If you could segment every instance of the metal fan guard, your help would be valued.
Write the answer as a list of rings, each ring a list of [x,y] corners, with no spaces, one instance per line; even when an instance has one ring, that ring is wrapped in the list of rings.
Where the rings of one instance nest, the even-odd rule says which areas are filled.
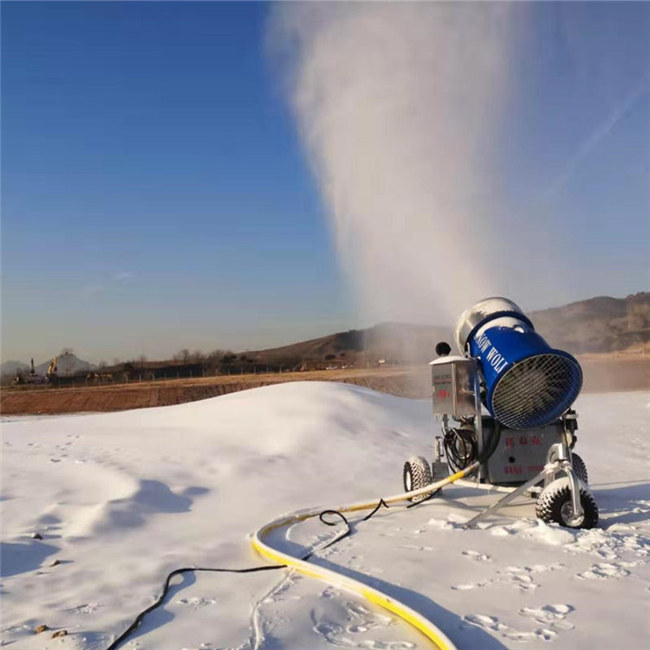
[[[492,412],[496,419],[508,428],[521,429],[543,426],[557,419],[576,400],[582,385],[582,372],[580,366],[573,358],[555,353],[545,353],[527,358],[514,364],[498,381],[491,398]]]

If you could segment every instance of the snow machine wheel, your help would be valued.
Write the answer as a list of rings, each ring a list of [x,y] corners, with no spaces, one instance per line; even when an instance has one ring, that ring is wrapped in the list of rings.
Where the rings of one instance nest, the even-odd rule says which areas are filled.
[[[569,480],[566,476],[554,481],[544,488],[537,501],[536,508],[537,517],[547,523],[557,523],[565,527],[589,529],[595,527],[598,521],[598,508],[594,498],[584,482],[579,481],[579,491],[580,501],[584,512],[582,516],[577,518],[573,516],[573,510]]]
[[[424,457],[419,456],[417,457],[412,457],[404,464],[403,475],[403,482],[405,491],[408,492],[425,487],[433,482],[431,468],[428,462]],[[409,499],[414,503],[419,503],[427,498],[430,494],[424,494]]]
[[[583,459],[576,453],[571,453],[572,466],[574,471],[579,480],[588,485],[588,471],[585,463]]]

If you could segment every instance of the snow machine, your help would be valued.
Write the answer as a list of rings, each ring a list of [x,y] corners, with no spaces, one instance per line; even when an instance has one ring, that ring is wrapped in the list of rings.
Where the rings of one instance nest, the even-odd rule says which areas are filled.
[[[505,298],[495,297],[481,301],[462,314],[455,332],[455,341],[461,355],[451,356],[451,346],[443,342],[436,347],[437,359],[431,362],[432,376],[433,414],[441,421],[442,435],[435,438],[433,464],[420,456],[410,458],[404,465],[403,477],[405,491],[412,491],[477,463],[475,487],[506,492],[505,496],[466,523],[467,528],[524,493],[537,496],[536,513],[541,520],[573,528],[593,528],[598,522],[598,508],[588,485],[587,469],[582,459],[573,451],[577,438],[577,414],[571,408],[582,387],[582,371],[576,359],[564,351],[552,349],[535,330],[531,321],[516,304]],[[425,495],[412,500],[423,500],[433,495]]]

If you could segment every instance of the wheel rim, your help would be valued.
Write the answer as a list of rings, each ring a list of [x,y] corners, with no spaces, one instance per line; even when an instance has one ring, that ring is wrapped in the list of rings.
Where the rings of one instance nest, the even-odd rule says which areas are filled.
[[[411,471],[407,470],[405,477],[405,487],[407,492],[410,492],[412,489],[412,478]]]
[[[563,504],[560,510],[560,514],[565,525],[572,527],[579,527],[584,521],[584,514],[579,516],[575,515],[571,501],[569,500]]]

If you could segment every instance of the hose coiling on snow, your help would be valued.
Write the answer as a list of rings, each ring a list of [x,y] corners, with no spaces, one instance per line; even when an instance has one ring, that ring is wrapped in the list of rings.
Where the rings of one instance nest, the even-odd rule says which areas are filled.
[[[261,528],[252,538],[252,546],[265,558],[278,562],[278,564],[236,569],[204,567],[189,567],[176,569],[167,574],[162,591],[154,603],[138,614],[126,630],[110,643],[106,650],[116,650],[141,624],[145,616],[163,603],[171,586],[171,581],[175,576],[190,572],[249,573],[289,568],[308,576],[323,580],[362,596],[371,602],[384,608],[406,621],[425,635],[440,650],[457,650],[456,646],[432,622],[400,601],[349,577],[307,562],[316,551],[325,549],[351,534],[352,530],[349,521],[343,513],[364,510],[372,511],[361,520],[366,521],[376,514],[381,507],[388,508],[389,504],[404,501],[426,493],[430,497],[445,486],[472,474],[480,464],[476,462],[470,466],[440,481],[412,491],[366,503],[359,503],[345,506],[335,509],[304,511],[282,517]],[[318,516],[321,522],[330,526],[336,526],[337,522],[325,519],[331,515],[338,517],[346,527],[323,544],[312,549],[299,559],[275,549],[263,541],[267,534],[274,530]]]
[[[296,558],[273,547],[266,541],[267,536],[274,531],[321,515],[324,511],[319,508],[312,510],[299,512],[283,516],[266,525],[256,532],[252,539],[252,544],[256,551],[270,561],[284,565],[304,575],[319,579],[362,596],[374,604],[382,607],[404,620],[421,632],[440,650],[458,650],[449,638],[432,622],[402,602],[357,580],[323,567],[306,562],[304,558]],[[387,507],[392,503],[402,502],[424,494],[428,494],[456,481],[466,477],[475,472],[479,466],[479,462],[475,462],[464,469],[442,480],[412,491],[372,501],[347,505],[325,511],[327,513],[335,513],[341,516],[347,528],[337,535],[324,548],[350,534],[350,526],[343,513],[373,509],[366,519],[375,514],[381,506]],[[311,556],[312,550],[307,557]]]

